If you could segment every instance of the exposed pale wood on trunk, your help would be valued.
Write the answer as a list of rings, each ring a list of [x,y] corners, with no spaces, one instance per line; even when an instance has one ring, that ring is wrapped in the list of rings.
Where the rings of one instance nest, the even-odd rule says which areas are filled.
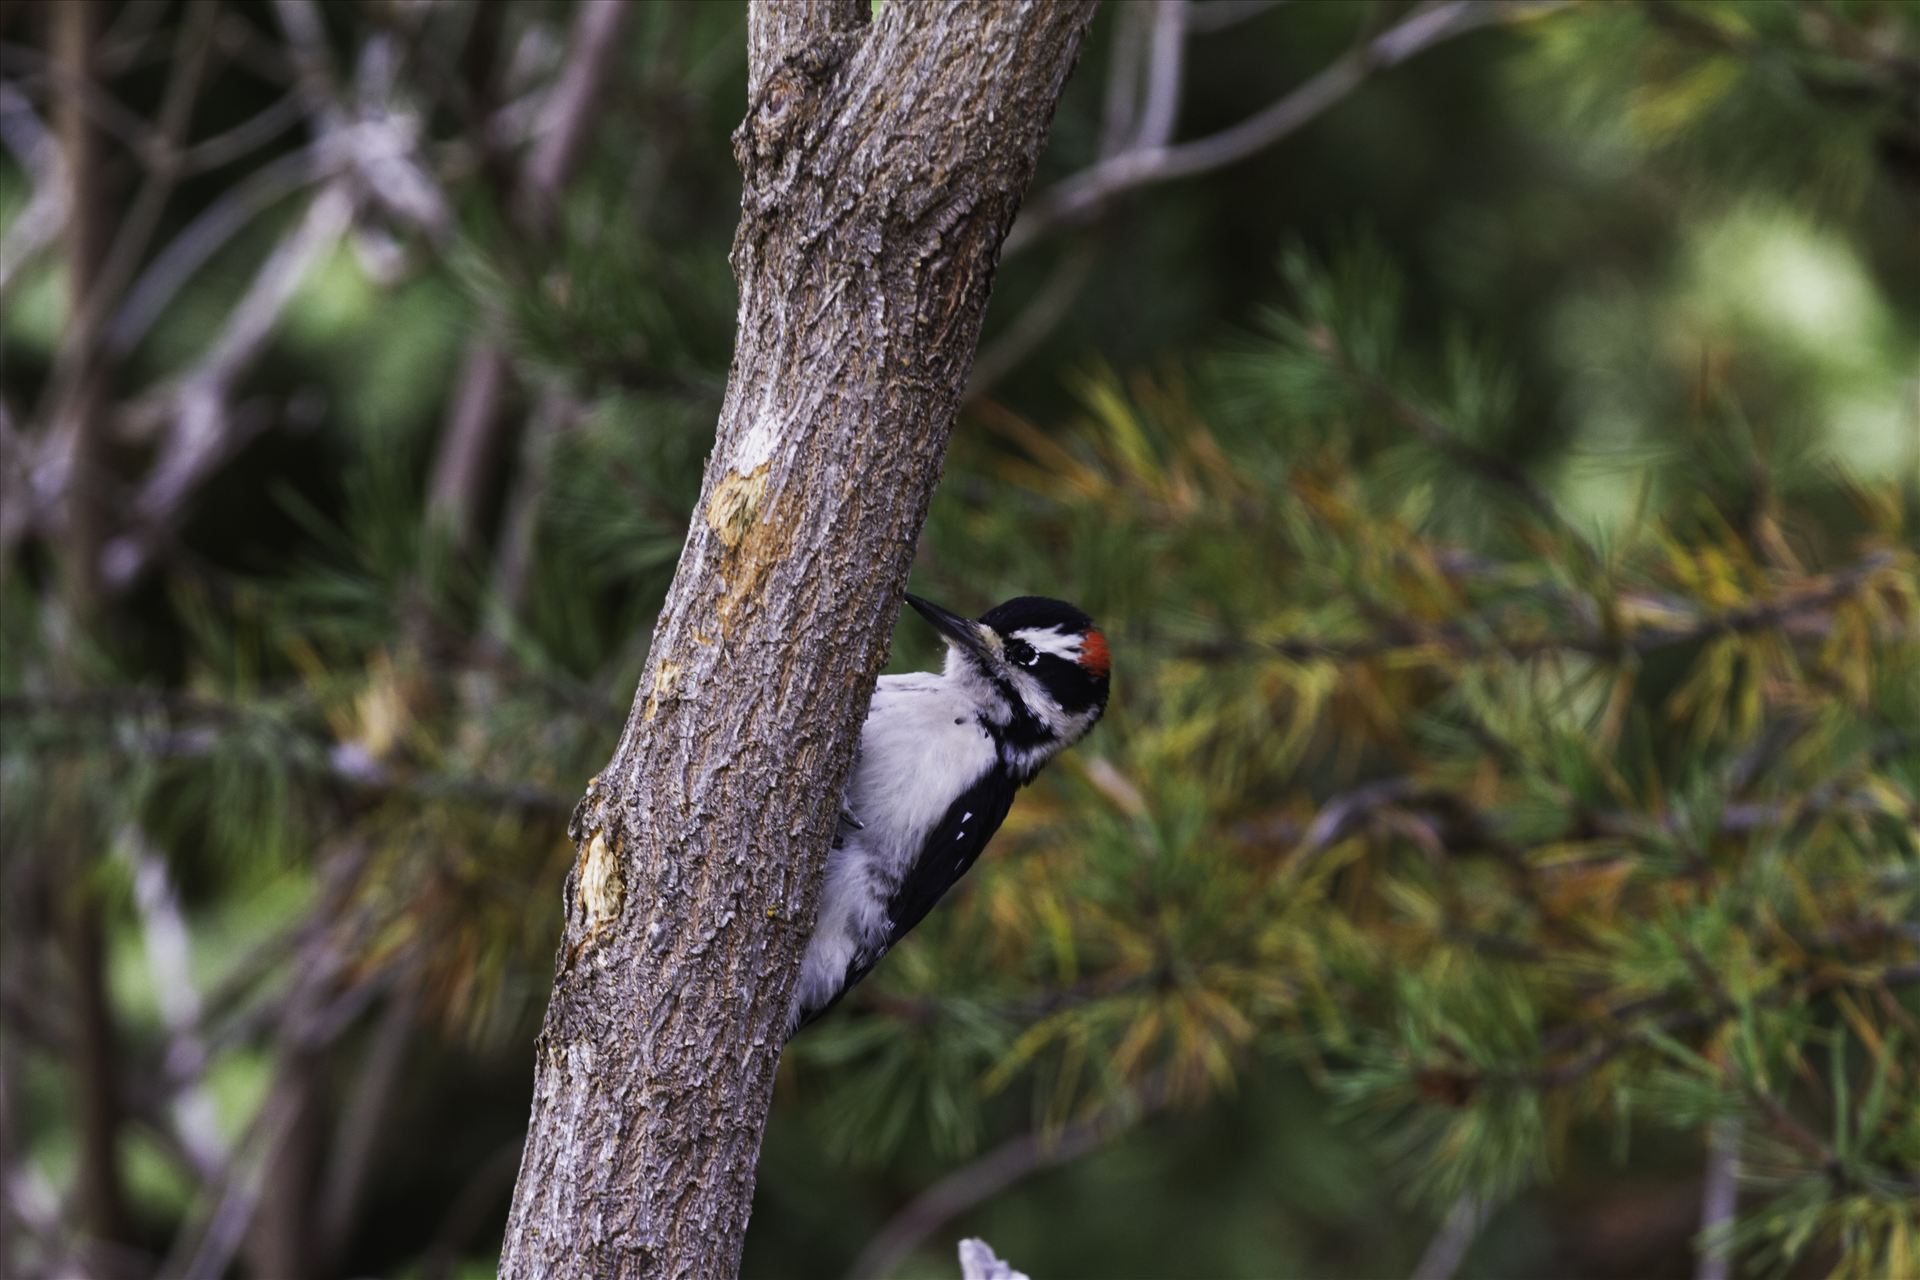
[[[737,1270],[787,1007],[844,781],[969,370],[1001,242],[1016,211],[1092,11],[1092,3],[888,3],[869,26],[867,0],[757,4],[751,11],[749,112],[734,141],[744,177],[742,217],[731,257],[740,295],[736,351],[701,497],[629,719],[611,764],[592,782],[570,829],[580,852],[566,889],[567,925],[539,1053],[533,1115],[500,1267],[504,1276],[730,1276]]]

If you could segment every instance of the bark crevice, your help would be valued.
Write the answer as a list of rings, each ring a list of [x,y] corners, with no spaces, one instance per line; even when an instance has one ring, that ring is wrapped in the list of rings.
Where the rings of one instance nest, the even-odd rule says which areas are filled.
[[[966,380],[997,259],[1091,14],[1091,3],[891,3],[869,24],[864,0],[756,4],[749,14],[749,109],[733,140],[744,180],[741,221],[730,256],[740,295],[735,355],[699,502],[621,741],[569,824],[578,853],[566,887],[567,924],[539,1054],[533,1114],[502,1259],[502,1275],[728,1276],[736,1271],[788,1003],[844,781]]]

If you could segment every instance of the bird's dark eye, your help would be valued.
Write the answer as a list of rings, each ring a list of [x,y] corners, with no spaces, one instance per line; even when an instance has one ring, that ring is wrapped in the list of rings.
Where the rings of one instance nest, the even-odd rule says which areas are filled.
[[[1038,661],[1038,654],[1031,646],[1020,640],[1012,640],[1007,643],[1005,650],[1008,660],[1018,665],[1027,666],[1032,666]]]

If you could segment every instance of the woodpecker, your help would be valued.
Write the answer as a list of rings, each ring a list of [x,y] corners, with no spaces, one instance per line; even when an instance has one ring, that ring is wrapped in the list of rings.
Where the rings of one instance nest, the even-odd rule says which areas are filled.
[[[1083,611],[1061,601],[1040,597],[1015,597],[972,621],[910,594],[905,599],[947,642],[943,671],[880,677],[873,696],[828,862],[816,926],[806,951],[788,1022],[788,1036],[824,1013],[920,921],[977,859],[1007,815],[1017,790],[1031,781],[1048,760],[1087,734],[1106,708],[1110,659],[1105,638]]]

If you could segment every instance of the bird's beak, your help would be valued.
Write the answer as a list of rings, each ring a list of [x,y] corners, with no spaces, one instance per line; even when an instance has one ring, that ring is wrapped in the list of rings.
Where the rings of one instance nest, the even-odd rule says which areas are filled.
[[[1000,645],[998,636],[989,627],[959,615],[910,593],[905,596],[906,601],[932,625],[951,645],[972,654],[984,662],[992,662],[997,656]]]

